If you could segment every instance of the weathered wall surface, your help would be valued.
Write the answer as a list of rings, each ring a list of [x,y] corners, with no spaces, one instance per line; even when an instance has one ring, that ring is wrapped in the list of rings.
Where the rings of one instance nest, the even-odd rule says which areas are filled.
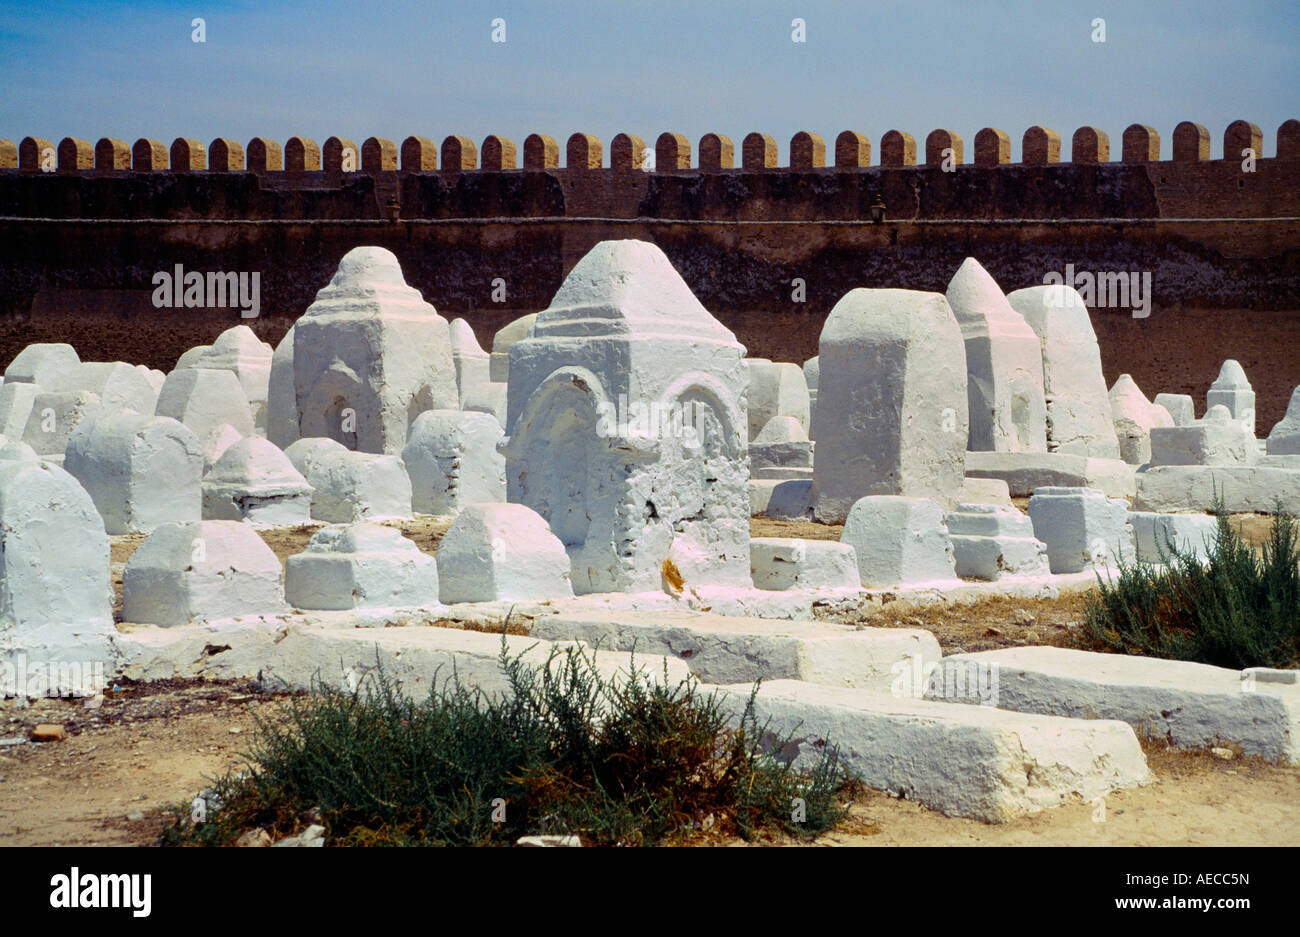
[[[410,282],[447,317],[466,316],[486,346],[495,330],[515,317],[544,308],[573,264],[600,239],[636,237],[656,242],[706,306],[736,333],[754,355],[798,362],[814,354],[822,323],[834,302],[857,285],[942,290],[964,257],[976,256],[1006,291],[1043,282],[1044,275],[1064,270],[1151,273],[1153,309],[1144,319],[1114,308],[1093,311],[1109,380],[1127,370],[1145,390],[1202,394],[1224,357],[1238,357],[1257,387],[1261,425],[1279,419],[1300,372],[1295,312],[1300,311],[1300,158],[1263,158],[1247,173],[1239,160],[1183,159],[1179,161],[969,165],[947,172],[934,165],[643,171],[628,168],[340,172],[44,171],[0,168],[0,360],[7,362],[30,340],[72,340],[86,360],[123,359],[169,369],[181,352],[240,320],[236,310],[153,309],[151,279],[157,271],[258,271],[261,277],[261,318],[250,323],[267,340],[276,341],[352,247],[372,243],[395,251]],[[884,221],[872,222],[872,206],[884,205]]]
[[[455,172],[53,172],[0,170],[0,216],[24,218],[293,220],[386,218],[389,199],[396,196],[402,218],[650,217],[689,220],[869,220],[877,196],[883,201],[888,219],[1014,219],[1296,217],[1300,212],[1300,159],[1260,159],[1249,173],[1235,160],[1176,162],[976,166],[962,165],[949,172],[933,166],[649,172],[607,169],[564,169]]]
[[[1224,357],[1237,357],[1257,387],[1261,426],[1279,420],[1300,375],[1300,221],[987,224],[938,223],[878,225],[538,221],[520,225],[489,222],[254,225],[7,223],[0,229],[0,283],[19,314],[0,321],[0,359],[6,362],[30,341],[71,341],[86,360],[128,360],[168,370],[182,351],[241,321],[234,310],[152,309],[149,276],[178,262],[188,270],[262,270],[262,315],[249,322],[264,339],[275,342],[328,281],[344,252],[363,243],[384,246],[397,253],[407,277],[446,317],[466,316],[485,345],[507,321],[548,305],[565,272],[590,246],[605,238],[639,237],[659,243],[702,301],[757,356],[799,362],[815,354],[821,327],[832,305],[849,289],[862,285],[942,291],[964,256],[976,256],[1006,291],[1042,282],[1044,274],[1074,264],[1078,271],[1151,271],[1154,302],[1149,317],[1133,319],[1128,310],[1094,310],[1108,380],[1129,371],[1147,392],[1191,393],[1200,401]],[[492,280],[505,280],[506,303],[492,302]],[[805,281],[805,302],[793,300],[795,278]]]

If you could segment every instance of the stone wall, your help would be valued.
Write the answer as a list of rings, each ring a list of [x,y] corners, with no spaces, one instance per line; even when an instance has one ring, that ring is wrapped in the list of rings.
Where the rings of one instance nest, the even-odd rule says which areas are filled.
[[[1074,136],[1076,162],[1060,163],[1060,136],[1043,127],[1025,133],[1025,163],[1008,164],[1004,133],[988,128],[975,137],[974,163],[942,165],[944,149],[960,156],[957,135],[938,130],[920,147],[904,133],[881,140],[881,165],[871,165],[871,140],[849,131],[829,146],[814,134],[795,135],[789,167],[779,167],[772,138],[754,135],[737,144],[710,133],[693,155],[684,136],[666,133],[653,145],[657,170],[644,171],[649,145],[621,134],[607,150],[592,135],[574,135],[565,146],[535,134],[520,148],[502,136],[484,140],[482,169],[472,140],[365,141],[351,163],[353,141],[291,139],[285,146],[257,137],[244,149],[232,141],[162,143],[137,140],[128,172],[123,141],[50,145],[54,162],[42,169],[43,140],[0,145],[0,359],[7,361],[30,340],[71,340],[88,360],[124,359],[169,369],[180,352],[239,321],[238,310],[153,309],[151,279],[160,270],[261,272],[260,336],[273,342],[305,310],[348,249],[372,243],[394,251],[412,284],[448,318],[465,316],[485,345],[505,322],[546,307],[571,266],[600,239],[641,238],[659,244],[700,299],[757,356],[798,362],[814,354],[822,323],[834,302],[856,286],[942,290],[964,257],[976,256],[1006,291],[1041,283],[1046,274],[1066,270],[1151,272],[1153,309],[1144,319],[1114,308],[1093,311],[1108,378],[1129,371],[1145,389],[1202,394],[1224,356],[1240,359],[1260,392],[1260,421],[1279,418],[1299,377],[1270,342],[1287,336],[1300,301],[1300,122],[1281,126],[1273,153],[1246,172],[1241,158],[1209,160],[1208,133],[1187,122],[1174,131],[1173,159],[1163,161],[1151,128],[1129,127],[1116,163],[1096,131]],[[1250,146],[1262,155],[1262,133],[1239,121],[1225,135],[1228,153]],[[206,169],[165,168],[177,153],[192,167],[212,156]],[[1202,366],[1193,347],[1203,340],[1213,361]],[[1156,349],[1178,349],[1186,369]],[[1272,360],[1250,361],[1272,347]]]

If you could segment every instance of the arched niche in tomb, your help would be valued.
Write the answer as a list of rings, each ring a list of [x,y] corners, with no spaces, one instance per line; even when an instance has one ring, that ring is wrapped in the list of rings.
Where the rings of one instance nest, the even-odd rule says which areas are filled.
[[[357,434],[355,430],[356,410],[348,396],[337,394],[326,409],[325,424],[331,438],[353,451],[357,450]]]
[[[518,423],[518,430],[512,447],[529,466],[529,471],[511,479],[507,500],[530,507],[549,523],[553,532],[571,553],[580,553],[588,538],[592,511],[586,494],[600,483],[589,475],[595,449],[606,437],[600,414],[608,411],[609,403],[598,378],[585,368],[558,368],[532,394]]]
[[[705,374],[690,373],[681,376],[665,393],[660,412],[667,429],[660,432],[661,460],[684,466],[669,482],[656,488],[657,505],[668,507],[672,522],[674,559],[685,576],[705,576],[715,534],[712,528],[716,521],[726,524],[748,512],[748,488],[735,486],[736,465],[747,463],[747,418],[722,383]]]
[[[354,451],[358,449],[358,420],[366,418],[366,411],[360,404],[365,391],[356,377],[342,370],[330,370],[321,375],[299,407],[301,419],[304,425],[311,427],[311,435],[331,439]]]

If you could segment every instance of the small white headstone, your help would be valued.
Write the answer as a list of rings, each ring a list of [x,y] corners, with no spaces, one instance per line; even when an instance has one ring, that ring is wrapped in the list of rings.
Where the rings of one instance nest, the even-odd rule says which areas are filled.
[[[157,527],[129,558],[123,574],[123,617],[124,621],[168,627],[210,620],[259,615],[276,615],[287,611],[281,586],[282,570],[277,556],[250,526],[237,521],[211,520],[199,522],[169,523]]]
[[[1173,549],[1204,558],[1208,555],[1217,536],[1218,524],[1216,517],[1206,514],[1176,514],[1132,511],[1127,515],[1134,532],[1136,558],[1144,562],[1163,563],[1165,559],[1172,558]]]
[[[285,574],[286,600],[295,607],[303,609],[338,610],[357,608],[425,606],[437,604],[439,592],[437,565],[434,557],[423,552],[398,530],[373,523],[326,527],[314,534],[303,553],[287,557]]]
[[[752,538],[751,543],[751,571],[756,588],[768,590],[815,589],[860,589],[860,574],[855,550],[850,544],[823,540],[806,540],[791,538]]]
[[[465,507],[440,543],[436,554],[441,601],[447,603],[505,600],[537,600],[573,596],[569,558],[563,545],[537,513],[520,504],[478,504]]]
[[[1120,561],[1131,562],[1134,556],[1133,533],[1127,522],[1127,501],[1109,498],[1097,489],[1070,487],[1040,487],[1035,490],[1028,503],[1028,512],[1033,524],[1034,536],[1046,544],[1051,572],[1056,574],[1073,573],[1092,568],[1108,567],[1116,570]]]
[[[153,414],[159,389],[154,387],[152,374],[147,369],[143,370],[123,362],[83,362],[79,367],[77,377],[78,390],[91,392],[99,396],[102,408],[108,410],[130,409],[142,414]]]
[[[931,500],[891,496],[868,496],[858,500],[849,512],[840,542],[854,546],[862,584],[867,589],[956,579],[953,551],[942,508]]]
[[[451,410],[431,410],[419,415],[412,426],[402,457],[411,481],[413,510],[419,513],[454,516],[466,504],[506,500],[505,459],[496,447],[504,435],[501,425],[489,414]]]
[[[283,452],[266,439],[255,436],[239,440],[227,449],[203,480],[203,519],[245,521],[266,526],[294,526],[307,523],[311,519],[312,489]]]
[[[1218,376],[1207,393],[1207,409],[1219,404],[1227,407],[1233,419],[1244,422],[1253,435],[1255,431],[1255,414],[1256,396],[1241,365],[1234,359],[1226,359],[1222,365]]]
[[[1155,426],[1173,426],[1173,420],[1168,411],[1151,403],[1140,390],[1128,373],[1120,375],[1108,393],[1113,421],[1119,444],[1121,458],[1128,464],[1141,466],[1151,461],[1150,431]]]
[[[310,437],[297,440],[285,449],[285,454],[298,472],[306,478],[310,477],[314,464],[320,456],[326,453],[333,453],[350,451],[340,443],[332,439],[321,437]]]
[[[113,535],[151,531],[161,524],[176,521],[197,521],[201,519],[201,482],[204,465],[200,441],[185,425],[174,419],[123,411],[100,414],[81,423],[69,438],[63,467],[87,490],[102,518],[106,532]]]
[[[746,394],[749,432],[749,439],[754,440],[768,423],[777,417],[791,417],[806,431],[809,424],[809,393],[802,369],[798,365],[761,359],[747,359],[749,386]]]
[[[1175,426],[1187,426],[1195,420],[1194,403],[1193,398],[1189,395],[1179,394],[1159,393],[1154,399],[1153,403],[1164,408],[1170,414]]]
[[[1045,575],[1050,571],[1046,544],[1035,538],[1033,524],[1029,517],[1014,508],[988,504],[962,504],[946,518],[954,552],[956,571],[959,576],[991,581],[1019,575]]]
[[[307,483],[312,487],[311,518],[331,523],[352,523],[366,519],[393,518],[408,518],[412,516],[412,492],[410,480],[400,456],[325,449],[316,454],[306,475]]]
[[[1204,418],[1182,426],[1152,427],[1150,431],[1150,465],[1253,465],[1259,461],[1259,449],[1252,430],[1245,422],[1233,419],[1227,407],[1214,404]]]

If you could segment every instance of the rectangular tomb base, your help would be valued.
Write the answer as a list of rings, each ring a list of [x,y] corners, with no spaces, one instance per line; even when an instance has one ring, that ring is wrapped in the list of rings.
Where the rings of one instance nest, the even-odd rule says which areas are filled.
[[[816,763],[825,739],[835,744],[850,769],[859,773],[866,785],[912,800],[949,815],[999,823],[1070,802],[1090,801],[1112,791],[1148,783],[1152,777],[1132,728],[1122,722],[1032,716],[979,706],[946,703],[784,680],[762,684],[755,704],[757,722],[779,737],[793,736],[785,752],[796,755],[796,767],[805,769]],[[724,688],[723,705],[736,716],[743,711],[752,688],[743,684]]]
[[[116,638],[120,675],[139,682],[179,678],[256,679],[276,689],[311,690],[314,681],[340,689],[356,689],[365,676],[381,667],[387,676],[400,684],[402,694],[416,701],[427,699],[435,678],[440,686],[455,672],[463,686],[480,688],[491,696],[508,692],[509,683],[500,665],[502,635],[435,627],[359,628],[324,628],[262,621],[246,620],[180,628],[136,626]],[[682,660],[638,653],[634,666],[656,682],[666,678],[671,687],[690,676]],[[506,652],[511,658],[522,654],[526,663],[544,665],[551,651],[564,645],[528,636],[506,636]],[[615,681],[623,679],[633,664],[629,653],[596,649],[596,670]]]
[[[1121,719],[1142,733],[1188,748],[1239,746],[1244,754],[1300,765],[1300,684],[1279,682],[1290,671],[1237,671],[1191,662],[1090,652],[1052,647],[1022,647],[951,656],[940,663],[975,662],[981,667],[997,666],[995,704],[1002,709],[1087,719]]]
[[[966,453],[966,475],[975,478],[997,478],[1007,481],[1011,497],[1029,497],[1037,487],[1088,487],[1100,490],[1109,497],[1131,498],[1135,495],[1134,467],[1116,459],[1091,458],[1079,455],[1048,453],[971,452]]]
[[[579,640],[606,650],[681,658],[702,682],[719,684],[788,678],[841,687],[869,688],[887,692],[900,669],[939,660],[940,648],[932,633],[923,629],[861,628],[824,621],[780,621],[685,611],[646,612],[626,611],[618,612],[567,612],[535,619],[530,635],[552,641]]]
[[[1137,474],[1135,510],[1158,512],[1207,512],[1213,510],[1216,492],[1222,496],[1226,509],[1232,513],[1274,513],[1279,499],[1283,511],[1293,514],[1300,513],[1300,464],[1289,465],[1281,459],[1271,457],[1255,466],[1155,466]]]

